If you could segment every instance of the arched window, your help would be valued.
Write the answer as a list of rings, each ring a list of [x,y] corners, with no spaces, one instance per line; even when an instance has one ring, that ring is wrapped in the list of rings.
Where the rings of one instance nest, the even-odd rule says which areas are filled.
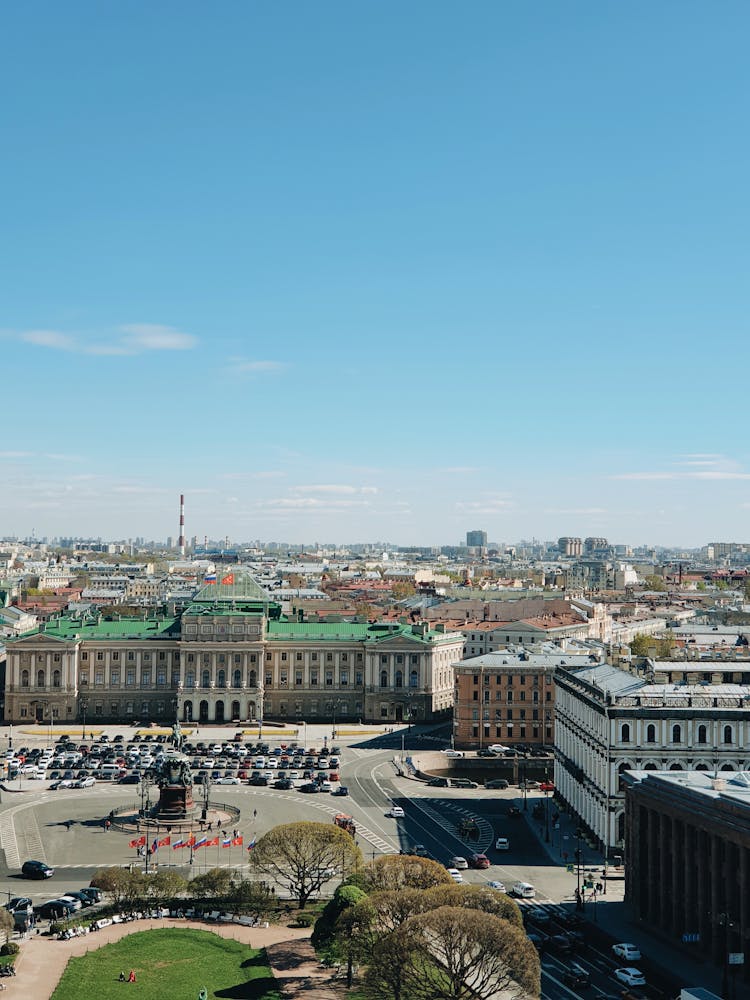
[[[242,671],[239,669],[235,669],[233,673],[233,687],[238,688],[242,686]]]
[[[44,670],[38,670],[37,675],[37,687],[45,687],[45,674]]]
[[[647,743],[656,743],[656,729],[655,725],[651,724],[647,726],[647,732],[646,739]]]
[[[630,724],[623,724],[621,730],[621,741],[626,743],[630,742]]]
[[[724,764],[721,768],[722,773],[723,772],[734,772],[734,768],[733,765],[729,764]]]
[[[403,688],[403,673],[400,669],[395,672],[395,688]]]
[[[186,686],[189,688],[193,688],[195,685],[195,674],[193,670],[188,670],[186,674]],[[192,711],[192,705],[191,707],[191,713]]]
[[[255,670],[251,670],[249,674],[249,687],[257,687],[257,674]]]
[[[678,763],[674,763],[670,766],[669,770],[672,771],[681,771],[683,770],[682,766]]]
[[[218,687],[222,688],[226,688],[226,673],[224,669],[220,669],[218,672]]]
[[[380,675],[380,688],[384,688],[388,686],[388,675],[386,670],[381,670]]]
[[[60,688],[61,684],[61,674],[59,670],[53,670],[53,688]]]
[[[409,684],[410,688],[415,689],[418,687],[419,677],[417,669],[411,669],[409,677]]]
[[[672,743],[681,743],[681,725],[674,725],[672,729]]]
[[[706,744],[707,740],[707,727],[704,725],[700,725],[698,728],[698,738],[697,740],[699,744]]]
[[[733,741],[732,727],[728,725],[724,727],[723,734],[723,742],[726,744],[731,744]]]
[[[695,770],[700,771],[706,771],[709,769],[707,764],[703,763],[699,763],[698,765],[697,763]]]
[[[29,687],[29,671],[24,669],[21,673],[21,687]]]
[[[657,764],[656,764],[652,762],[648,763],[644,766],[644,770],[657,770]]]
[[[210,670],[202,670],[202,678],[201,683],[203,688],[209,687],[210,681]]]
[[[239,720],[240,716],[240,705],[239,701],[232,701],[231,706],[231,714],[233,720]]]

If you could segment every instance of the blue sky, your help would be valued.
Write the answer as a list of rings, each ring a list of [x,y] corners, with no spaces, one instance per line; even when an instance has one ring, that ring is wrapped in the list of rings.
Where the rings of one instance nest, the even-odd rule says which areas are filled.
[[[439,3],[77,2],[7,6],[2,13],[2,240],[0,244],[0,359],[5,433],[0,444],[0,534],[175,535],[178,493],[187,493],[188,534],[301,541],[386,539],[413,544],[450,543],[479,526],[497,541],[594,534],[616,542],[699,545],[716,538],[747,539],[750,475],[743,392],[748,360],[748,6],[744,3]]]

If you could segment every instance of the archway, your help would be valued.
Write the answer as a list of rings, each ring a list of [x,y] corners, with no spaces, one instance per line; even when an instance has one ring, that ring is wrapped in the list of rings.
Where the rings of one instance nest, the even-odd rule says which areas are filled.
[[[193,715],[193,706],[192,701],[188,700],[183,703],[183,717],[184,721],[188,722],[192,721]]]
[[[224,723],[225,719],[225,707],[224,702],[220,700],[216,702],[215,709],[215,721]]]
[[[208,721],[208,714],[209,708],[207,700],[201,700],[199,707],[199,716],[200,722],[204,723]]]
[[[248,709],[247,718],[255,720],[256,716],[256,704],[253,700],[248,703]]]
[[[232,720],[240,720],[240,702],[235,700],[231,704],[231,714]]]
[[[403,706],[398,703],[395,707],[395,718],[397,722],[403,721]]]

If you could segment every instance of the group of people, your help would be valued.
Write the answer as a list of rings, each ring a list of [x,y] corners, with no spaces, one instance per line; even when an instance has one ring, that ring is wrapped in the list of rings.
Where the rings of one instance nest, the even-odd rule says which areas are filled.
[[[129,974],[126,978],[124,971],[120,971],[119,980],[121,982],[136,983],[136,976],[135,971],[131,969]]]

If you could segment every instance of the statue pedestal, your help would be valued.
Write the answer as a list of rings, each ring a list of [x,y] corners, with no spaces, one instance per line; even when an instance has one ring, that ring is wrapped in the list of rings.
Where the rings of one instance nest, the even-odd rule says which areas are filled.
[[[160,822],[167,822],[174,820],[184,819],[192,816],[195,810],[195,806],[192,794],[192,786],[176,785],[166,785],[161,787],[157,815]]]

